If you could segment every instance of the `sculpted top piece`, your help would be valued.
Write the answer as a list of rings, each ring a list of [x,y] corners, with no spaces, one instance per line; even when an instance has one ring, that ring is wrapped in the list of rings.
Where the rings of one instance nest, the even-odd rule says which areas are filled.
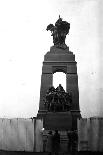
[[[66,36],[69,32],[70,27],[70,23],[67,22],[62,20],[62,17],[61,19],[59,15],[59,19],[56,21],[55,26],[52,24],[50,24],[48,25],[46,30],[48,30],[46,31],[50,30],[52,34],[50,35],[53,36],[53,42],[56,47],[63,48],[67,48],[67,45],[65,43]]]

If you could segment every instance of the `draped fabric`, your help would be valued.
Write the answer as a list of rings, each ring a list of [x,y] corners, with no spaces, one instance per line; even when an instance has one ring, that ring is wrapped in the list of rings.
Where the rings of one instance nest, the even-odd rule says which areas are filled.
[[[31,151],[29,152],[38,151],[36,152],[42,151],[42,141],[41,130],[43,127],[43,122],[42,120],[33,118],[34,119],[28,119],[18,118],[12,119],[0,118],[0,150],[15,151]]]
[[[90,118],[86,119],[84,118],[82,119],[78,119],[78,124],[77,122],[78,126],[78,151],[102,151],[103,153],[103,118]]]

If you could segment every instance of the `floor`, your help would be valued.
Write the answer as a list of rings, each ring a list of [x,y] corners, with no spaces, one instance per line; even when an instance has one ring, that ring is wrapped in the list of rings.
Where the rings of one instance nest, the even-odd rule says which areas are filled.
[[[33,154],[38,155],[48,155],[48,153],[44,153],[30,152],[23,152],[19,151],[21,152],[17,151],[0,151],[0,155],[35,155]],[[102,155],[103,153],[103,152],[77,152],[72,154],[70,153],[61,153],[58,155],[99,155],[97,154]]]

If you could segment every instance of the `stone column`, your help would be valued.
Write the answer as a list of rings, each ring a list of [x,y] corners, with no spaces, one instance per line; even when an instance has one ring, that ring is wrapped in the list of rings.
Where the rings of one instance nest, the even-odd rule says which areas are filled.
[[[72,110],[79,110],[79,96],[78,83],[78,78],[77,74],[66,74],[66,81],[67,91],[71,91],[72,93]]]
[[[40,97],[39,109],[39,113],[41,113],[45,112],[44,103],[46,93],[49,87],[52,86],[53,80],[52,67],[44,62],[43,64],[42,71],[41,82]]]
[[[77,118],[80,118],[81,117],[80,113],[79,102],[79,94],[78,85],[78,81],[77,68],[76,63],[75,61],[71,63],[69,62],[67,67],[66,82],[66,86],[67,92],[71,91],[72,95],[72,104],[71,108],[72,120],[72,130],[77,130]]]

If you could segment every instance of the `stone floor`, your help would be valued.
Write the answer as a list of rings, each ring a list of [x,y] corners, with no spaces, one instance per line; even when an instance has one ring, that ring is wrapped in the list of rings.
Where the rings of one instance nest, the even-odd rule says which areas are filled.
[[[17,151],[0,151],[0,155],[48,155],[48,153],[43,153],[43,152],[41,153],[37,152],[39,153],[35,152],[25,152],[21,151],[23,152]],[[103,152],[86,152],[82,151],[84,152],[78,152],[71,154],[73,153],[61,153],[58,155],[99,155],[97,154],[102,155],[103,153]]]
[[[46,155],[46,153],[40,153],[30,152],[16,151],[0,151],[0,155],[35,155],[33,154],[38,155]]]

